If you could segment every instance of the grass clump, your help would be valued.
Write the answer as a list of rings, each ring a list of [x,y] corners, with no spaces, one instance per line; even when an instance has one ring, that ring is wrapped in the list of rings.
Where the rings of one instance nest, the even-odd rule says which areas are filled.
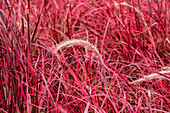
[[[170,106],[170,86],[169,82],[170,78],[170,68],[169,16],[168,0],[143,1],[139,0],[128,1],[122,0],[57,0],[52,1],[48,0],[28,0],[24,1],[20,0],[1,0],[0,3],[0,112],[12,113],[16,112],[26,113],[55,112],[72,113],[91,112],[99,113],[130,112],[134,113],[143,112],[169,112]]]

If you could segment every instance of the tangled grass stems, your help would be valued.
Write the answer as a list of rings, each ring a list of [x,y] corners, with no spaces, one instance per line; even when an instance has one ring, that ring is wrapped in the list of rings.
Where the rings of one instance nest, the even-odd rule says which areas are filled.
[[[108,69],[108,70],[113,72],[113,70],[112,70],[106,66],[104,62],[100,53],[99,52],[99,51],[94,45],[87,41],[85,41],[81,39],[71,39],[73,40],[64,41],[57,45],[56,50],[55,48],[55,53],[59,51],[61,49],[72,46],[81,46],[87,48],[89,50],[91,50],[95,52],[98,56],[102,65],[107,69]],[[143,78],[133,81],[132,84],[134,84],[148,80],[150,80],[154,78],[162,79],[166,79],[168,80],[170,79],[160,75],[161,74],[168,74],[170,73],[170,67],[168,67],[166,71],[161,71],[159,72],[160,74],[156,73],[153,73],[148,76],[144,76]]]
[[[162,64],[163,66],[164,64],[164,63],[158,54],[156,50],[154,39],[152,34],[150,30],[150,28],[147,24],[146,19],[145,20],[144,15],[140,9],[138,9],[135,7],[125,2],[119,3],[118,4],[115,0],[114,2],[114,6],[118,9],[120,8],[117,6],[121,6],[120,5],[129,7],[135,10],[140,16],[144,24],[144,25],[146,28],[148,32],[148,34],[150,38],[151,39],[149,39],[152,44],[152,48],[153,48],[155,53],[158,57],[160,61]],[[167,41],[169,41],[168,39]]]
[[[65,112],[81,113],[94,112],[104,113],[111,112],[130,112],[134,113],[147,112],[168,112],[170,108],[170,86],[169,82],[170,78],[169,71],[162,67],[170,66],[169,45],[170,47],[169,30],[169,13],[168,0],[115,0],[50,0],[1,0],[0,5],[0,78],[0,112],[11,113],[16,112],[21,113],[28,112],[42,113]],[[70,40],[70,37],[76,38],[77,37],[84,37],[91,40],[75,40],[77,39]],[[143,78],[145,82],[139,81],[135,84],[130,83]],[[96,44],[91,41],[97,40],[100,44]],[[66,41],[62,42],[63,38]],[[139,74],[144,76],[138,76]]]
[[[55,49],[54,53],[56,53],[60,50],[67,47],[74,46],[81,46],[88,49],[89,50],[91,50],[95,52],[98,56],[102,65],[108,70],[112,72],[114,71],[112,70],[106,66],[104,62],[100,53],[99,52],[99,51],[94,45],[87,41],[85,41],[81,39],[71,39],[73,40],[64,41],[57,45],[56,49]],[[116,107],[113,103],[110,97],[111,96],[109,91],[108,89],[108,85],[102,74],[99,72],[100,75],[104,83],[106,88],[106,92],[107,92],[109,96],[108,98],[112,104],[116,112],[118,112],[117,108]]]

